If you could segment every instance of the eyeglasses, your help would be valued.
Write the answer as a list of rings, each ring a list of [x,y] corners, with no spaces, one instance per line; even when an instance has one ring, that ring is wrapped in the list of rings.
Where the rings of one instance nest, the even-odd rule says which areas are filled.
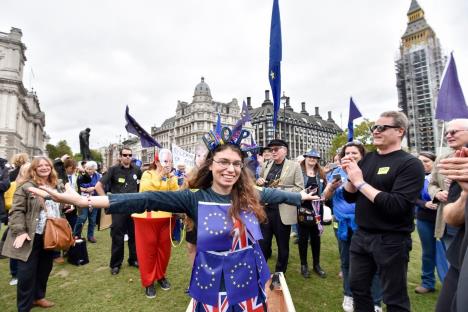
[[[271,150],[269,151],[273,152],[277,152],[284,147],[274,147],[269,149]]]
[[[448,136],[450,134],[452,136],[453,136],[457,133],[463,131],[468,131],[468,129],[451,129],[453,130],[448,130],[444,132],[445,136]]]
[[[388,125],[372,125],[374,126],[370,127],[370,131],[373,132],[377,130],[379,132],[383,132],[387,130],[388,128],[392,128],[396,129],[401,128],[400,126]]]
[[[121,154],[122,157],[132,157],[132,154]]]
[[[230,162],[230,161],[226,159],[214,160],[213,158],[213,162],[217,163],[221,168],[226,169],[231,165],[236,169],[242,169],[244,165],[242,161],[238,161]]]

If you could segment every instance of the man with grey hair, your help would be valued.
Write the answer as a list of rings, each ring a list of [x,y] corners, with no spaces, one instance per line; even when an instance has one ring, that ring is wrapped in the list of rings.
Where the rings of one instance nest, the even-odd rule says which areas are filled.
[[[450,150],[438,156],[434,164],[431,176],[431,181],[428,188],[429,193],[434,202],[438,203],[438,205],[434,237],[443,240],[447,249],[457,232],[457,228],[452,226],[447,226],[443,218],[443,211],[445,206],[448,202],[448,190],[451,182],[443,175],[439,173],[438,165],[441,160],[454,156],[455,151],[459,150],[468,143],[468,119],[455,119],[447,123],[447,129],[445,132],[445,137]]]
[[[412,242],[411,233],[414,229],[414,203],[419,195],[424,183],[424,170],[422,164],[417,158],[402,150],[401,143],[408,127],[407,117],[401,112],[391,111],[382,113],[370,130],[373,137],[373,143],[377,151],[366,154],[359,164],[349,155],[342,158],[342,167],[348,175],[348,181],[345,185],[343,195],[348,202],[356,202],[355,219],[358,228],[354,234],[350,248],[350,285],[353,296],[355,311],[381,311],[381,307],[375,307],[371,295],[371,285],[374,275],[378,270],[383,292],[383,300],[387,307],[387,311],[410,311],[410,303],[407,291],[407,269]]]

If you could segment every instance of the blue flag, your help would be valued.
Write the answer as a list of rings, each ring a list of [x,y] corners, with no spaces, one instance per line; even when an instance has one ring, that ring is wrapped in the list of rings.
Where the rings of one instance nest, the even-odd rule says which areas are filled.
[[[273,0],[273,4],[270,35],[269,60],[269,80],[272,92],[274,107],[273,123],[273,127],[276,128],[278,113],[280,107],[281,85],[281,71],[282,49],[281,27],[279,6],[278,4],[278,0]]]
[[[127,123],[125,127],[127,131],[128,132],[137,136],[140,138],[142,147],[152,147],[156,146],[160,148],[162,148],[162,146],[142,128],[134,118],[129,114],[129,109],[127,105],[125,115],[125,119]]]
[[[220,113],[218,112],[217,118],[216,129],[216,131],[215,129],[216,134],[221,135],[221,132],[222,126]]]
[[[361,113],[354,102],[352,96],[350,99],[349,115],[348,124],[348,142],[354,141],[353,140],[354,136],[354,131],[353,120],[363,116],[362,115]]]
[[[453,57],[453,53],[451,53],[449,62],[446,69],[439,91],[438,96],[435,118],[439,120],[449,121],[458,118],[468,118],[468,111],[462,89],[459,82],[455,61]]]

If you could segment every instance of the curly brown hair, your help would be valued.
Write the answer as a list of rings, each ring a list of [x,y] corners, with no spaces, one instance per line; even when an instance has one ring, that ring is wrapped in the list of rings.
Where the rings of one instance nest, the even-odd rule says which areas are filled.
[[[255,185],[253,176],[248,168],[242,167],[239,178],[238,178],[231,191],[232,205],[229,211],[229,215],[241,221],[240,214],[241,211],[252,211],[261,223],[266,221],[266,214],[259,200],[259,195]],[[225,150],[230,149],[238,154],[242,160],[246,156],[237,145],[229,144],[225,144],[217,147],[214,151],[210,151],[205,162],[196,173],[195,177],[189,181],[189,188],[200,189],[206,189],[212,187],[213,177],[212,172],[209,168],[213,162],[213,159],[216,154]]]
[[[47,182],[48,186],[55,188],[57,185],[58,180],[56,170],[55,172],[53,164],[52,162],[48,157],[44,156],[35,156],[31,162],[31,164],[28,171],[28,174],[30,178],[34,183],[38,185],[42,183],[41,182],[36,172],[36,170],[38,167],[41,160],[43,160],[47,162],[51,169],[51,173],[49,175],[47,179]]]

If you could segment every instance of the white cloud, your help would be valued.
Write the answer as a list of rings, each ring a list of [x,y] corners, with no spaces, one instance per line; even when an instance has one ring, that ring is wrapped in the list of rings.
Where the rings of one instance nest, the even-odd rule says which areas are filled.
[[[128,104],[134,117],[147,129],[174,115],[177,100],[191,101],[194,88],[201,76],[205,77],[215,100],[228,101],[235,97],[240,101],[250,95],[256,107],[263,101],[264,90],[269,88],[267,74],[269,33],[272,0],[257,0],[127,1],[94,1],[88,0],[72,3],[65,1],[25,1],[3,0],[0,15],[0,31],[8,32],[11,27],[22,28],[28,62],[24,79],[25,86],[36,90],[46,117],[46,129],[54,142],[65,138],[78,152],[78,132],[86,127],[92,128],[90,140],[92,147],[118,140],[120,134],[124,137],[124,107]],[[349,96],[353,95],[363,115],[374,118],[381,110],[396,109],[397,97],[395,82],[394,59],[398,52],[400,38],[406,28],[409,0],[376,1],[372,0],[336,0],[328,1],[306,0],[280,0],[283,44],[282,85],[295,110],[300,110],[300,102],[306,102],[308,111],[313,112],[315,106],[319,106],[323,117],[329,109],[333,111],[336,122],[340,124],[340,113],[346,121]],[[464,37],[468,24],[468,2],[461,0],[418,0],[426,13],[426,18],[439,37],[446,52],[454,50],[462,86],[468,91],[468,44]],[[34,68],[35,80],[30,77],[30,68]]]

